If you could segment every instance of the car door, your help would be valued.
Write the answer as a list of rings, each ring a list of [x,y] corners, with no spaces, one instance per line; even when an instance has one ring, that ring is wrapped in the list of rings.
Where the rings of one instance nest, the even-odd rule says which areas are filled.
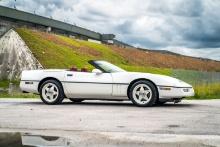
[[[71,98],[107,98],[111,96],[112,94],[112,77],[111,73],[100,73],[100,74],[88,72],[79,72],[67,71],[65,75],[65,80],[63,83],[66,90],[66,93],[67,97]]]

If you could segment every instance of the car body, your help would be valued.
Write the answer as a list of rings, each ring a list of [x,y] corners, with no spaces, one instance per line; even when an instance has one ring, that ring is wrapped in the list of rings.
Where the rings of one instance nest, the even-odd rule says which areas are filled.
[[[152,104],[144,104],[143,106],[151,106],[156,103],[164,103],[168,101],[173,101],[178,102],[185,97],[189,97],[194,95],[194,91],[192,86],[180,80],[168,76],[155,74],[135,72],[128,72],[112,64],[105,61],[92,60],[88,62],[96,68],[92,72],[72,70],[62,70],[58,69],[40,70],[26,70],[22,72],[21,77],[20,87],[23,92],[26,92],[40,94],[43,101],[48,104],[57,104],[58,102],[49,101],[45,101],[44,96],[49,99],[49,97],[53,98],[56,97],[57,91],[62,92],[61,99],[65,98],[69,98],[73,101],[79,101],[91,99],[98,100],[132,100],[131,98],[132,96],[137,97],[141,99],[147,96],[155,97]],[[132,86],[139,82],[139,87],[136,87],[136,94],[132,94],[131,91]],[[47,83],[49,81],[56,81],[51,83],[54,87]],[[46,88],[41,86],[46,82],[47,86]],[[141,103],[136,105],[142,106]],[[52,93],[56,95],[50,96],[53,94]],[[54,93],[52,91],[55,89]]]

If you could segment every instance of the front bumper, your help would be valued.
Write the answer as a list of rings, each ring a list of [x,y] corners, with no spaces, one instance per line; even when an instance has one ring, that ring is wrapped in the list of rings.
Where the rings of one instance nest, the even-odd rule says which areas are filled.
[[[194,89],[191,87],[180,87],[164,86],[158,86],[159,99],[160,98],[181,98],[194,96]]]

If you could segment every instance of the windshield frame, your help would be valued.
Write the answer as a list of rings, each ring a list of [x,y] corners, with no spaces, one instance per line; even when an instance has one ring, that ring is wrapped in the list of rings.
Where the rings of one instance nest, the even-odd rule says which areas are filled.
[[[121,72],[125,72],[127,71],[117,66],[106,61],[100,60],[91,60],[87,62],[97,69],[101,70],[103,73],[112,73]],[[112,72],[108,71],[102,67],[100,66],[101,62],[105,64],[105,62],[107,66],[105,67],[108,67],[114,70],[110,71]]]

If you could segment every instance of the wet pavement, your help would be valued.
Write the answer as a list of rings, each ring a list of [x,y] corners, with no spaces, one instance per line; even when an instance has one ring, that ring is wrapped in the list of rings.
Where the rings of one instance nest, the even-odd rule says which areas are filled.
[[[43,104],[39,99],[0,99],[0,132],[18,132],[22,141],[22,135],[28,138],[36,139],[42,136],[60,138],[66,146],[142,146],[220,146],[220,100],[188,101],[184,101],[179,104],[168,104],[161,106],[146,108],[142,108],[136,107],[129,102],[114,102],[92,101],[86,101],[82,103],[73,103],[66,100],[63,105],[50,106]],[[0,134],[0,147],[2,142],[2,134]],[[49,146],[47,145],[35,145],[38,146]],[[57,147],[61,145],[53,145]],[[27,137],[28,135],[33,137]]]
[[[136,133],[132,134],[124,133],[114,133],[104,132],[100,133],[88,132],[74,132],[76,131],[67,132],[45,131],[41,132],[37,131],[33,131],[32,133],[22,132],[18,133],[12,132],[0,132],[0,147],[21,147],[25,146],[44,147],[101,147],[105,146],[112,147],[118,146],[127,147],[132,147],[130,146],[140,147],[144,146],[151,147],[218,147],[220,143],[220,136],[207,136],[201,135],[203,136],[181,135],[173,135],[165,134],[167,135],[155,134],[146,134],[140,133],[136,134]]]

